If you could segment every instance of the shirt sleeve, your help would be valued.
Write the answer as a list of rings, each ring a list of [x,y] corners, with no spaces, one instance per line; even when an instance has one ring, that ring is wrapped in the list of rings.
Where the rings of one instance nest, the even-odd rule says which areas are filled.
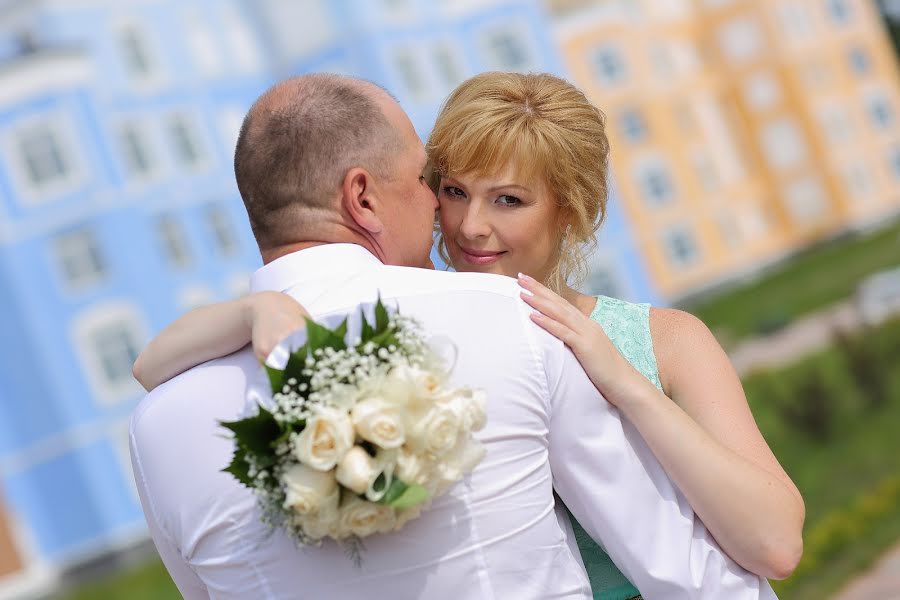
[[[589,534],[602,545],[618,567],[640,591],[645,598],[688,599],[735,599],[776,598],[767,581],[746,571],[724,554],[666,474],[635,428],[599,394],[571,352],[561,345],[547,342],[544,355],[550,398],[550,461],[554,485],[560,497]]]
[[[129,436],[132,466],[136,484],[142,506],[149,528],[150,534],[158,553],[179,591],[185,600],[209,600],[210,596],[204,583],[191,568],[170,537],[164,530],[152,499],[151,493],[147,486],[139,450],[140,444],[136,443],[135,423],[133,419]]]

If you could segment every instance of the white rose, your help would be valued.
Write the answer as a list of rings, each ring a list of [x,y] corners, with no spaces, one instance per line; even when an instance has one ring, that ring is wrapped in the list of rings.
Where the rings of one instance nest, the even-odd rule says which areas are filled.
[[[345,496],[340,511],[340,515],[337,530],[338,537],[344,537],[352,535],[362,538],[378,532],[383,532],[392,530],[395,524],[395,516],[393,508],[363,500],[355,496]]]
[[[391,399],[398,398],[407,400],[418,399],[429,399],[438,392],[442,383],[442,379],[438,374],[416,367],[408,365],[399,365],[392,369],[385,383],[387,390],[391,392]]]
[[[398,479],[408,484],[415,484],[424,485],[431,476],[431,472],[433,468],[432,462],[422,455],[411,452],[408,448],[402,447],[398,455],[395,474]]]
[[[284,508],[290,509],[300,515],[313,515],[326,508],[332,503],[336,506],[338,498],[337,494],[338,490],[333,474],[316,470],[301,464],[297,464],[289,468],[282,476],[282,482],[285,486],[286,496],[284,503]]]
[[[353,408],[351,414],[352,423],[360,437],[385,449],[396,448],[402,445],[405,440],[405,428],[399,407],[379,397],[373,397],[359,401]]]
[[[303,431],[291,437],[294,456],[302,463],[321,471],[328,471],[334,468],[344,455],[353,445],[355,438],[355,434],[352,422],[346,412],[337,409],[325,407],[321,409],[308,420]]]
[[[336,487],[335,491],[319,509],[317,513],[305,516],[299,520],[304,532],[311,538],[318,540],[333,534],[337,527],[340,514],[339,508],[340,488]]]
[[[381,471],[375,461],[361,446],[353,446],[342,458],[338,464],[335,476],[338,483],[358,494],[365,493]]]
[[[486,394],[481,390],[473,390],[465,388],[458,391],[453,397],[452,404],[460,416],[462,423],[462,427],[467,431],[479,431],[486,425]]]
[[[452,407],[443,405],[435,405],[413,424],[407,436],[411,449],[415,452],[426,452],[435,456],[441,456],[455,446],[460,432],[460,417]]]

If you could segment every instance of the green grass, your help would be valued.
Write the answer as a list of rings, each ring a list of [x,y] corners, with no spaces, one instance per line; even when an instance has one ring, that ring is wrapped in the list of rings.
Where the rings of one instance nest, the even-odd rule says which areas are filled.
[[[685,303],[684,308],[701,318],[710,328],[725,339],[737,340],[764,330],[767,325],[786,322],[852,296],[861,280],[872,273],[895,266],[900,266],[900,221],[885,229],[870,235],[862,235],[833,242],[825,246],[810,250],[762,276],[759,280],[742,285],[710,298]]]
[[[147,564],[138,566],[112,575],[105,579],[84,585],[67,595],[63,595],[59,600],[180,600],[181,596],[160,560],[153,560]]]

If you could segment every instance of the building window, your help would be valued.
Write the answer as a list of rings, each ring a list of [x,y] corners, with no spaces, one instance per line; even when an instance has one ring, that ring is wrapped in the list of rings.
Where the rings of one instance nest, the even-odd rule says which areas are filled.
[[[183,268],[189,266],[191,262],[191,255],[185,233],[180,223],[173,217],[168,214],[159,218],[156,223],[156,231],[164,254],[168,262],[173,266],[179,268]]]
[[[848,193],[853,199],[863,201],[871,197],[874,190],[869,172],[864,164],[858,163],[847,167],[843,173],[844,183]]]
[[[59,236],[54,242],[54,247],[57,263],[64,282],[67,288],[73,290],[80,290],[103,281],[107,275],[107,263],[95,235],[89,230],[81,230]]]
[[[611,45],[603,45],[598,47],[593,51],[592,58],[593,69],[599,81],[604,84],[617,84],[623,81],[627,75],[626,66],[622,54],[619,48]]]
[[[462,81],[463,77],[462,70],[452,48],[442,44],[435,47],[432,55],[435,70],[440,77],[443,83],[448,87],[454,87]]]
[[[40,122],[33,126],[24,128],[17,133],[17,151],[24,165],[28,183],[34,188],[39,189],[67,181],[73,173],[73,167],[59,131],[48,122]]]
[[[112,302],[95,306],[75,319],[73,323],[73,335],[76,347],[84,365],[86,373],[100,399],[108,403],[120,400],[125,396],[141,392],[132,375],[132,366],[146,340],[146,331],[135,307],[127,303]]]
[[[770,73],[758,73],[745,80],[744,91],[744,96],[747,103],[750,107],[756,110],[764,110],[772,107],[781,99],[781,88],[775,78]]]
[[[772,167],[778,169],[788,169],[802,163],[807,158],[807,148],[801,132],[795,123],[788,119],[780,119],[771,123],[764,127],[761,133],[761,142],[767,160]]]
[[[399,50],[394,57],[394,65],[401,78],[403,85],[409,94],[415,97],[421,97],[425,94],[427,87],[424,77],[414,54],[407,50]]]
[[[826,0],[826,5],[828,13],[832,21],[837,24],[846,24],[852,20],[852,10],[849,4],[846,0]]]
[[[216,247],[220,254],[224,256],[232,256],[238,251],[239,247],[237,238],[232,223],[224,209],[220,207],[212,207],[207,210],[206,219]]]
[[[590,266],[586,287],[589,294],[594,295],[602,295],[614,298],[623,298],[627,295],[619,271],[612,266],[609,260],[604,260],[598,264],[594,264]]]
[[[763,40],[759,28],[755,22],[747,18],[741,18],[730,21],[718,31],[718,43],[726,57],[733,62],[743,62],[753,59],[761,53],[763,46]]]
[[[152,77],[156,69],[146,36],[135,26],[125,26],[119,33],[119,45],[122,58],[128,72],[134,79],[148,79]]]
[[[827,201],[824,189],[820,181],[810,176],[796,181],[790,184],[785,191],[785,195],[789,211],[794,221],[799,225],[805,225],[819,220],[824,214]]]
[[[877,93],[869,96],[866,100],[866,108],[871,123],[877,129],[883,129],[888,128],[893,125],[894,116],[892,107],[888,98],[882,93]]]
[[[890,150],[888,157],[888,161],[891,172],[894,178],[900,180],[900,146],[896,146]]]
[[[243,72],[255,72],[260,68],[262,61],[259,45],[254,35],[246,23],[247,19],[238,12],[235,7],[229,6],[222,15],[224,26],[224,32],[227,37],[229,47],[237,65]]]
[[[853,72],[857,75],[864,75],[869,73],[871,69],[871,61],[867,52],[862,48],[858,46],[854,46],[849,49],[848,54],[848,61]]]
[[[533,64],[529,50],[523,41],[524,37],[521,32],[509,29],[503,29],[489,34],[486,40],[487,48],[492,58],[491,63],[503,70],[514,71],[523,71],[531,68]]]
[[[647,204],[653,207],[658,207],[673,201],[675,197],[675,192],[669,172],[661,160],[651,160],[639,165],[636,170],[636,177],[639,189]]]
[[[832,143],[843,143],[848,141],[852,138],[853,130],[846,112],[841,106],[830,106],[819,111],[818,116],[819,123],[827,140]]]
[[[203,162],[204,154],[203,149],[196,130],[192,123],[183,116],[177,115],[170,118],[168,125],[170,137],[172,142],[177,160],[182,164],[193,167]]]
[[[801,40],[810,37],[813,31],[810,16],[807,12],[805,7],[794,0],[779,2],[777,6],[781,23],[786,39],[791,40]]]
[[[679,227],[669,231],[665,234],[664,243],[667,257],[672,265],[679,268],[685,268],[693,265],[699,260],[699,251],[694,237],[690,230],[686,227]]]
[[[204,18],[198,12],[192,12],[184,18],[187,24],[185,38],[195,63],[202,73],[213,76],[222,74],[225,69],[223,54],[218,45],[212,31]]]
[[[143,129],[134,123],[127,123],[122,125],[119,131],[120,144],[125,165],[130,175],[141,178],[151,175],[155,169],[155,162],[150,145]]]
[[[642,140],[647,137],[647,125],[640,111],[633,109],[627,109],[621,113],[619,120],[620,129],[624,138],[630,141],[634,142]]]

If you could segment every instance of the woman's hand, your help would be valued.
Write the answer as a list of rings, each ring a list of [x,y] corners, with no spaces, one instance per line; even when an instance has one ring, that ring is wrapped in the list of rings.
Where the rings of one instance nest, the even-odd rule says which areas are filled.
[[[520,274],[518,281],[523,290],[520,297],[537,311],[530,316],[534,322],[566,344],[572,350],[593,383],[609,402],[615,405],[625,402],[634,392],[653,385],[627,362],[599,325],[566,300],[529,276]]]
[[[301,304],[285,293],[270,291],[264,291],[248,296],[244,300],[244,316],[245,322],[251,333],[251,341],[255,355],[260,362],[264,362],[276,345],[295,331],[304,327],[306,322],[310,315]]]

